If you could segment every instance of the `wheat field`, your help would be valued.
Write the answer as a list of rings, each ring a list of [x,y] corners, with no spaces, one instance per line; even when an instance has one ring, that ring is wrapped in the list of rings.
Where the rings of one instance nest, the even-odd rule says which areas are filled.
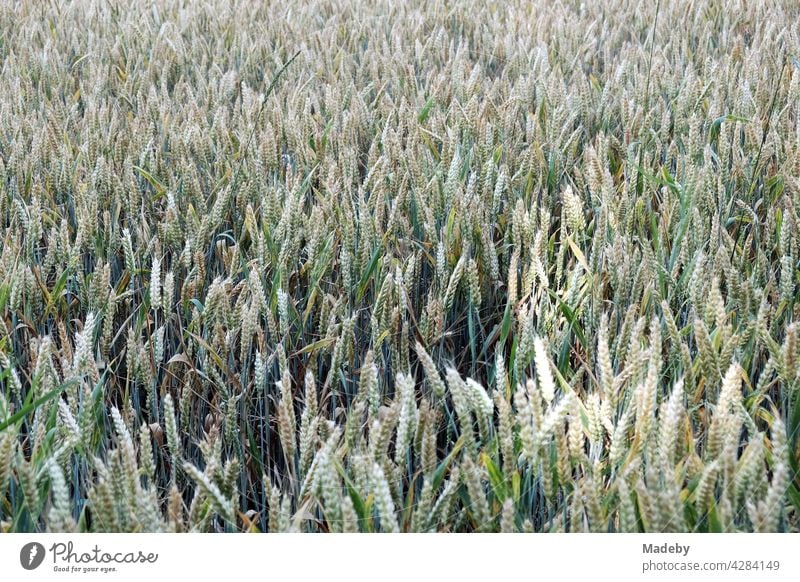
[[[705,0],[638,4],[624,0],[532,2],[308,0],[289,7],[277,2],[204,0],[0,2],[0,531],[21,532],[585,532],[800,531],[800,300],[800,6],[794,1]]]

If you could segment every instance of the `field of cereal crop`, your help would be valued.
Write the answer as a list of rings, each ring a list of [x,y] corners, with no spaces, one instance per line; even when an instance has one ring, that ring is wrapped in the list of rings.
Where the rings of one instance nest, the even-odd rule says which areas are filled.
[[[409,1],[312,0],[296,3],[206,0],[0,2],[0,532],[346,531],[699,532],[800,531],[800,5],[793,1],[706,0],[640,3],[618,0]]]

